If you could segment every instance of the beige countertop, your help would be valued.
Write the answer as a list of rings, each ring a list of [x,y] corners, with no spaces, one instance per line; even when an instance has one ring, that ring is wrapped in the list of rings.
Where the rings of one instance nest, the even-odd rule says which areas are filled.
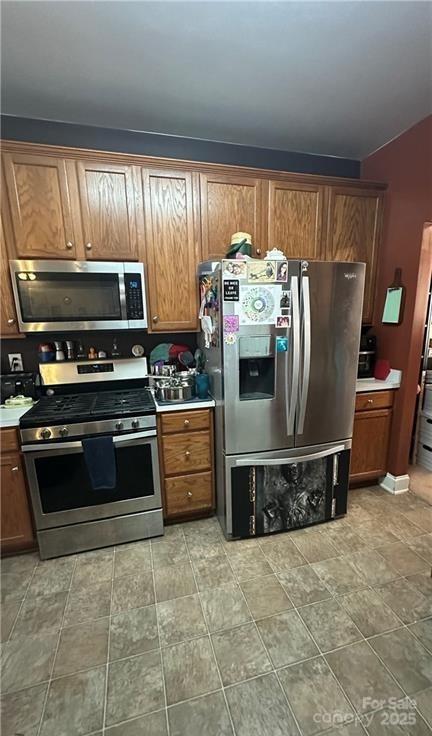
[[[386,380],[380,380],[372,378],[357,379],[356,386],[356,393],[374,391],[398,389],[400,387],[402,378],[402,372],[398,370],[392,369]]]

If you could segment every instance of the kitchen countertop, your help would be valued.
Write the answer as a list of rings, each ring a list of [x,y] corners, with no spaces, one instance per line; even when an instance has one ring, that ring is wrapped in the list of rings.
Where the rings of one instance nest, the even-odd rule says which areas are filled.
[[[0,407],[0,428],[13,427],[18,427],[20,418],[32,407],[5,408],[2,404]]]
[[[393,390],[399,388],[401,384],[402,375],[402,371],[392,369],[387,379],[381,380],[370,378],[357,379],[356,386],[356,393],[385,390]]]
[[[160,403],[155,399],[157,413],[177,411],[182,411],[196,409],[214,408],[216,402],[212,399],[201,400],[197,398],[186,402],[181,402],[172,404],[168,404]]]

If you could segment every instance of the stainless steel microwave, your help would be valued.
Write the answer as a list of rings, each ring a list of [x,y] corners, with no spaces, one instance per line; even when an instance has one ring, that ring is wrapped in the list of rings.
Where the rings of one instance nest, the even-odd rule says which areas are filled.
[[[30,332],[139,329],[147,327],[147,322],[144,269],[142,264],[134,263],[40,260],[11,260],[10,267],[13,290],[19,326],[21,332]]]

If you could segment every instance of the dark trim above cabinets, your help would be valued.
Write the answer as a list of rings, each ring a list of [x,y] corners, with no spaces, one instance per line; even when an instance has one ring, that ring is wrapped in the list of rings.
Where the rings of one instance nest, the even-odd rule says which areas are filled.
[[[360,178],[360,161],[344,158],[307,153],[286,151],[154,133],[108,128],[47,120],[18,117],[9,115],[1,115],[1,137],[6,140],[107,151],[168,158],[283,171],[356,179]]]

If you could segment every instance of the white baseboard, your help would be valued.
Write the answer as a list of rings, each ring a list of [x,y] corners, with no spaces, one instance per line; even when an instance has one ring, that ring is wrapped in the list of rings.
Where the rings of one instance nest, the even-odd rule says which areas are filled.
[[[409,491],[409,485],[410,479],[408,474],[396,476],[388,472],[381,481],[380,486],[386,491],[393,494],[397,494],[404,493]]]

